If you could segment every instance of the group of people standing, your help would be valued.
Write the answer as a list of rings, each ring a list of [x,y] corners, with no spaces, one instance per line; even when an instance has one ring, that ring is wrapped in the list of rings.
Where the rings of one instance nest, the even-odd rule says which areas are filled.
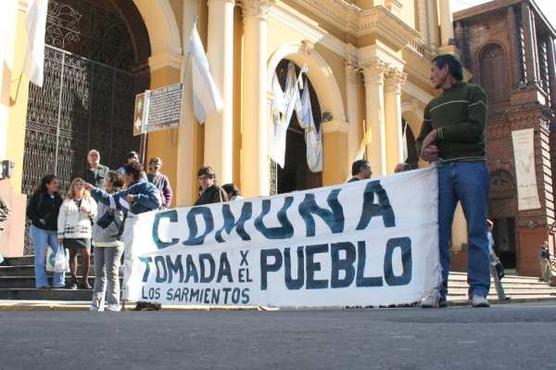
[[[149,171],[145,172],[136,152],[130,152],[126,158],[126,163],[115,171],[100,163],[100,153],[96,150],[92,150],[87,154],[88,166],[84,171],[82,177],[73,178],[64,198],[60,191],[60,182],[55,175],[45,175],[28,202],[27,216],[31,222],[30,235],[34,249],[35,283],[36,288],[44,288],[91,289],[89,275],[92,246],[94,249],[94,267],[95,277],[92,303],[90,307],[92,311],[117,311],[121,310],[120,268],[122,260],[126,261],[128,253],[124,253],[126,241],[131,240],[130,227],[137,214],[171,207],[173,194],[170,182],[167,176],[160,172],[163,162],[158,156],[149,160]],[[212,167],[203,167],[198,171],[199,197],[195,205],[207,204],[242,199],[239,190],[234,184],[227,184],[221,187],[216,184],[216,175]],[[55,256],[59,248],[65,248],[69,255],[69,266],[70,280],[66,285],[64,272],[54,272],[51,286],[48,281],[46,269],[46,259],[48,247]],[[77,274],[78,254],[81,254],[81,273],[79,279]]]
[[[141,189],[148,188],[153,200],[146,208],[133,208],[137,213],[171,206],[172,191],[167,177],[159,172],[163,162],[158,158],[154,158],[150,161],[151,167],[148,175],[153,183],[148,181],[136,153],[132,152],[128,155],[127,163],[116,171],[111,171],[107,166],[100,164],[100,153],[92,149],[88,154],[88,166],[84,171],[82,176],[73,179],[64,197],[61,196],[59,179],[54,175],[45,175],[28,202],[27,216],[31,222],[30,235],[34,249],[35,281],[36,288],[45,288],[92,289],[89,278],[91,247],[95,248],[94,258],[95,276],[92,310],[104,310],[104,298],[108,284],[107,310],[118,311],[120,307],[119,271],[121,258],[124,251],[124,243],[122,239],[125,218],[132,202],[126,207],[115,207],[103,201],[102,195],[116,194],[136,188],[140,185]],[[70,280],[65,284],[65,273],[53,272],[52,286],[48,282],[46,270],[46,255],[49,247],[55,255],[59,248],[64,248],[68,251]],[[81,272],[79,280],[77,274],[78,254],[81,254]]]
[[[80,250],[83,256],[81,285],[86,288],[90,287],[87,277],[91,243],[95,246],[95,288],[92,309],[102,310],[108,270],[108,309],[118,310],[119,304],[119,264],[133,220],[138,213],[172,206],[172,192],[168,178],[160,173],[162,162],[159,157],[149,160],[149,170],[146,175],[136,152],[130,152],[125,165],[115,172],[100,164],[100,154],[93,149],[88,155],[89,167],[81,178],[74,179],[64,200],[59,194],[59,183],[55,176],[45,176],[30,201],[27,213],[32,222],[31,233],[35,250],[36,284],[38,288],[49,287],[44,269],[46,248],[50,247],[54,250],[62,246],[70,251],[70,288],[76,288],[79,283],[76,276],[77,254]],[[479,85],[463,82],[463,66],[453,55],[439,55],[432,61],[431,80],[436,89],[443,91],[426,106],[421,132],[416,140],[418,153],[422,159],[435,165],[438,172],[439,261],[442,268],[442,282],[422,301],[422,307],[446,307],[450,264],[450,251],[451,227],[457,202],[461,203],[468,226],[468,275],[470,304],[474,307],[489,307],[486,297],[489,291],[491,260],[489,250],[489,225],[487,221],[489,180],[485,157],[485,128],[487,116],[487,95]],[[210,166],[198,170],[199,196],[195,206],[241,199],[239,189],[234,184],[216,185],[216,173]],[[351,181],[369,179],[372,174],[370,163],[360,159],[353,164]],[[64,287],[64,274],[54,274],[53,287]],[[396,167],[396,172],[411,170],[409,165],[402,163]]]

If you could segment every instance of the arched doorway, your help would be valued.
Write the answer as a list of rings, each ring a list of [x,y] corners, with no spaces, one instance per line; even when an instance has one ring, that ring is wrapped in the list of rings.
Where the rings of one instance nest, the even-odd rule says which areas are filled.
[[[80,176],[86,164],[86,154],[89,149],[96,148],[101,152],[102,162],[113,168],[122,164],[126,152],[140,149],[140,138],[132,136],[132,120],[135,94],[149,87],[150,77],[147,62],[150,51],[148,35],[140,14],[131,0],[50,0],[47,18],[44,81],[42,89],[30,83],[26,128],[22,191],[29,194],[44,174],[55,173],[60,179],[64,191],[73,176]]]
[[[290,120],[286,136],[286,147],[285,164],[282,168],[272,161],[271,176],[271,193],[278,193],[279,194],[314,188],[322,186],[322,172],[312,172],[309,167],[307,161],[307,146],[304,129],[300,126],[297,115],[294,113]],[[304,88],[309,89],[309,93],[314,122],[317,130],[321,130],[321,110],[316,93],[310,80],[306,77]],[[282,59],[278,64],[275,71],[282,90],[286,89],[286,82],[289,63],[294,63],[287,59]],[[300,71],[300,67],[295,65],[296,76]]]
[[[150,81],[148,58],[151,54],[148,34],[141,16],[132,0],[50,0],[47,17],[44,80],[42,89],[30,83],[25,136],[22,192],[30,194],[45,174],[56,174],[61,182],[61,191],[65,191],[73,177],[82,176],[88,150],[94,148],[100,151],[103,163],[114,169],[121,165],[127,152],[131,150],[140,151],[140,137],[133,137],[132,124],[135,94],[148,88]],[[30,244],[26,232],[26,254]]]

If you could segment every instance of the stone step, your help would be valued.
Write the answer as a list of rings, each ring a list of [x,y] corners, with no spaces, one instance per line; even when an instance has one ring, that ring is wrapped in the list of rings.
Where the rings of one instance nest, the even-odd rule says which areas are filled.
[[[35,277],[10,276],[0,277],[0,289],[5,288],[35,288]],[[94,280],[94,276],[89,276],[89,279],[91,286]],[[66,283],[70,283],[70,277],[66,277]],[[78,280],[82,276],[78,275]]]
[[[512,279],[522,281],[529,281],[538,282],[538,277],[530,276],[528,276],[512,275],[509,274],[505,276],[503,280],[510,279]],[[456,272],[450,272],[450,279],[454,281],[467,281],[467,275],[466,273]]]
[[[63,301],[91,301],[92,297],[92,290],[86,290],[80,289],[76,290],[58,289],[45,289],[23,288],[18,288],[4,289],[0,288],[0,300],[40,300]]]
[[[556,298],[556,293],[551,291],[527,290],[504,289],[504,292],[506,296],[522,295],[526,296],[531,295],[541,295],[552,296]],[[449,290],[448,293],[449,296],[463,296],[468,297],[468,290]],[[489,296],[497,297],[497,293],[493,288],[489,292]]]
[[[556,296],[538,295],[514,295],[516,296],[511,296],[509,301],[506,302],[511,303],[528,302],[549,301],[556,301]],[[468,302],[467,296],[463,297],[459,296],[454,296],[448,295],[448,301],[452,304],[467,304]],[[498,303],[498,297],[489,296],[488,299],[491,303]]]
[[[33,265],[34,265],[34,258],[33,254],[28,256],[14,257],[7,257],[5,258],[8,265],[9,266]],[[78,263],[81,263],[81,254],[77,255]],[[93,261],[93,255],[91,255],[91,264]]]
[[[35,277],[34,265],[19,265],[17,266],[0,266],[0,277],[16,276],[23,277]],[[91,272],[94,271],[94,265],[91,265],[90,268]],[[53,272],[47,272],[47,276],[51,277]],[[78,264],[78,271],[80,270],[80,266]]]
[[[534,290],[540,290],[550,292],[555,292],[556,294],[556,289],[548,285],[538,285],[516,284],[508,284],[502,283],[502,287],[505,289],[511,289]],[[448,290],[455,289],[469,289],[467,284],[448,283]],[[492,289],[496,289],[493,283],[490,287]]]

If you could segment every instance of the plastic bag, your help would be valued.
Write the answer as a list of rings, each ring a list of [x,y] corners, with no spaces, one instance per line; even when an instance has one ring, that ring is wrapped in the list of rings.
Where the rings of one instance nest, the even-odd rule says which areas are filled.
[[[63,246],[58,246],[58,249],[55,255],[54,262],[54,266],[52,271],[58,273],[69,272],[69,257],[66,250]]]
[[[55,256],[56,254],[51,247],[48,247],[47,249],[46,260],[46,271],[50,272],[54,272],[55,266]]]

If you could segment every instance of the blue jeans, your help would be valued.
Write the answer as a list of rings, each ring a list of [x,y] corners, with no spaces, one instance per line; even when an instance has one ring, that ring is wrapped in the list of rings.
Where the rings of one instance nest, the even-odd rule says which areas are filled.
[[[34,257],[35,279],[35,287],[38,288],[48,286],[48,281],[46,271],[46,255],[48,246],[50,246],[55,254],[58,249],[57,232],[55,231],[49,231],[41,229],[32,225],[30,229],[35,254]],[[65,284],[65,273],[53,273],[53,287],[63,287]]]
[[[456,161],[444,163],[438,162],[438,186],[439,196],[438,201],[439,243],[443,282],[440,288],[441,299],[445,299],[447,294],[450,259],[451,231],[454,214],[457,202],[461,202],[467,223],[468,243],[468,273],[469,295],[487,296],[490,286],[490,258],[489,254],[486,222],[488,210],[489,179],[488,170],[484,161],[476,161],[470,162]]]

